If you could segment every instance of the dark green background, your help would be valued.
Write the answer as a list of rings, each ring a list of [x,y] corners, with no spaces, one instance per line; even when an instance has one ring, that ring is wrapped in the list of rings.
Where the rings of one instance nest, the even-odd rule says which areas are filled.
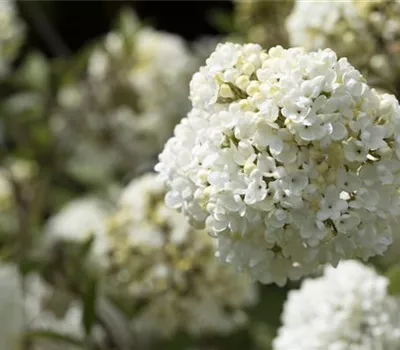
[[[28,37],[23,51],[40,48],[47,55],[51,57],[74,53],[87,43],[110,30],[118,12],[124,7],[134,8],[141,19],[157,28],[178,34],[189,40],[193,40],[203,35],[218,34],[218,30],[211,24],[216,13],[224,12],[231,13],[233,6],[231,1],[25,1],[17,1],[21,14],[28,25]],[[65,50],[54,50],[49,46],[47,36],[51,32],[56,34],[64,44]]]

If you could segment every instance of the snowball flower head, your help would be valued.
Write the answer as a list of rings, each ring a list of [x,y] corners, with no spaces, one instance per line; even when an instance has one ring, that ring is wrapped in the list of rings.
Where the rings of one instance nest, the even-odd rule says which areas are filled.
[[[384,1],[378,0],[360,1],[356,0],[342,1],[305,1],[297,0],[293,10],[286,22],[286,28],[289,34],[289,41],[292,46],[301,46],[311,50],[328,47],[334,49],[339,56],[347,57],[356,67],[386,80],[394,78],[393,72],[398,66],[395,59],[399,51],[399,44],[398,40],[400,32],[400,3],[396,1]]]
[[[357,257],[364,259],[383,253],[391,242],[392,219],[399,214],[400,205],[397,190],[399,182],[400,129],[400,108],[396,99],[389,94],[380,95],[368,86],[359,72],[344,58],[339,59],[331,49],[308,52],[301,48],[285,49],[278,46],[266,52],[257,44],[242,45],[227,43],[219,46],[192,80],[190,93],[193,109],[175,129],[175,136],[169,140],[160,156],[156,169],[169,188],[166,198],[167,205],[181,211],[195,226],[206,226],[211,235],[217,239],[217,253],[221,259],[233,265],[239,270],[248,270],[254,278],[265,283],[285,284],[287,279],[297,279],[324,263],[337,264],[339,260]]]
[[[164,186],[157,179],[155,174],[147,174],[131,182],[122,193],[119,210],[109,221],[110,261],[110,276],[115,282],[109,284],[116,286],[122,300],[126,300],[126,309],[132,312],[134,328],[141,332],[145,331],[166,337],[173,336],[179,331],[186,331],[193,335],[227,333],[243,325],[247,320],[243,309],[257,301],[256,286],[244,275],[239,275],[229,267],[222,264],[214,258],[214,241],[203,232],[197,232],[188,225],[184,217],[167,207],[163,200],[165,193]],[[139,302],[142,307],[138,313],[135,303]]]
[[[284,307],[282,319],[283,323],[274,342],[274,350],[315,350],[319,349],[346,350],[392,350],[399,349],[400,343],[400,322],[398,302],[387,294],[388,279],[377,275],[375,271],[359,262],[350,260],[340,263],[338,268],[326,267],[323,277],[305,280],[299,290],[291,291]]]

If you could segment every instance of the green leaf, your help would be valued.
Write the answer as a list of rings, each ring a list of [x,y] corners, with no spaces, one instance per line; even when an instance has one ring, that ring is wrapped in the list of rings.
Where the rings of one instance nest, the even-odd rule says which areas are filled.
[[[96,316],[96,311],[97,289],[98,285],[97,280],[92,277],[90,277],[86,285],[84,296],[84,306],[82,318],[82,323],[84,328],[87,335],[89,335],[94,324]]]
[[[389,280],[389,284],[388,291],[390,295],[400,295],[400,264],[397,264],[393,266],[387,271],[386,276]]]
[[[48,331],[32,331],[24,334],[24,337],[29,340],[32,339],[39,338],[43,338],[47,340],[58,342],[62,342],[71,345],[83,348],[84,344],[82,341],[73,337],[57,333],[58,332]]]
[[[86,240],[80,246],[78,250],[78,254],[79,258],[83,258],[84,259],[87,257],[91,250],[94,242],[94,235],[92,234],[90,234]]]
[[[232,15],[228,12],[226,10],[215,8],[217,9],[213,9],[207,14],[208,22],[210,23],[220,31],[224,33],[231,33],[235,32],[235,28],[234,19]]]
[[[30,259],[21,263],[20,268],[21,271],[23,275],[27,275],[35,270],[36,272],[42,269],[44,265],[43,261],[41,261],[37,259]]]

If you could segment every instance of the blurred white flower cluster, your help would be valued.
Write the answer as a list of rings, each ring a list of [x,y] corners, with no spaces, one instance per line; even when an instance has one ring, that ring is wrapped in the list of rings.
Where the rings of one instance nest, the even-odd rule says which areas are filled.
[[[193,335],[228,333],[246,324],[245,308],[254,304],[257,300],[256,286],[244,275],[238,275],[228,266],[224,266],[214,258],[213,240],[203,232],[196,232],[185,221],[184,217],[166,207],[163,201],[165,190],[154,174],[148,174],[132,181],[121,194],[120,209],[109,221],[110,275],[114,282],[109,282],[110,288],[115,288],[123,299],[134,303],[133,310],[133,325],[136,331],[157,334],[167,337],[172,336],[179,331],[185,331]],[[138,309],[136,303],[142,306]]]
[[[54,331],[62,335],[77,337],[78,339],[84,335],[81,322],[82,314],[82,309],[80,304],[74,301],[70,303],[61,303],[59,298],[55,303],[56,294],[53,288],[45,282],[36,274],[30,274],[26,276],[23,282],[20,274],[16,266],[3,264],[0,268],[0,328],[0,349],[18,349],[22,341],[24,332],[35,331]],[[63,347],[59,344],[55,348],[51,346],[51,342],[34,341],[32,349],[73,349],[70,347]]]
[[[57,310],[50,307],[52,301],[57,300],[56,291],[37,274],[29,275],[25,278],[24,305],[24,312],[28,329],[33,330],[38,330],[55,331],[61,334],[73,336],[80,338],[84,335],[81,321],[82,315],[82,310],[81,305],[75,301],[69,302],[63,311],[62,303],[59,301],[54,305],[59,307],[61,316],[57,316]]]
[[[374,270],[356,261],[350,261],[341,262],[337,268],[326,267],[323,276],[319,278],[305,280],[299,290],[291,291],[284,308],[282,319],[283,324],[274,343],[274,350],[308,350],[312,349],[357,350],[394,350],[399,349],[400,339],[400,310],[398,301],[387,293],[388,280],[384,277],[379,276]]]
[[[53,216],[48,221],[45,228],[46,232],[45,238],[50,246],[58,242],[71,242],[81,244],[93,237],[93,242],[91,252],[98,265],[106,265],[107,261],[107,242],[105,220],[109,214],[110,210],[107,204],[96,198],[87,197],[70,201]]]
[[[285,50],[279,46],[270,49],[268,53],[256,44],[243,45],[227,43],[219,46],[192,80],[190,95],[194,108],[175,130],[175,136],[168,141],[156,168],[170,189],[166,197],[166,204],[181,211],[195,224],[201,226],[205,224],[210,234],[218,239],[217,251],[220,258],[241,270],[249,270],[254,278],[265,283],[285,284],[287,279],[296,279],[327,262],[336,265],[339,260],[357,257],[364,259],[383,253],[391,242],[392,220],[400,211],[400,202],[397,192],[400,166],[399,157],[400,107],[395,97],[387,94],[381,95],[367,85],[360,73],[343,58],[338,60],[335,53],[329,49],[309,53],[299,48]]]
[[[114,105],[108,116],[104,116],[107,120],[110,126],[118,129],[118,134],[126,143],[127,148],[131,146],[132,141],[144,142],[144,146],[135,151],[144,152],[160,148],[172,132],[174,126],[189,109],[188,96],[188,82],[195,68],[193,58],[184,40],[175,35],[158,31],[148,27],[138,28],[130,37],[124,37],[123,33],[113,32],[107,35],[102,45],[91,54],[88,69],[89,75],[88,79],[98,102],[104,106]],[[121,93],[130,94],[130,104],[119,103],[118,99],[123,100]]]
[[[352,0],[348,1],[325,1],[315,2],[296,0],[294,8],[286,23],[286,27],[289,34],[290,45],[304,47],[309,50],[315,50],[321,48],[332,48],[341,57],[346,57],[360,70],[372,72],[372,76],[377,76],[386,83],[396,77],[395,73],[399,66],[396,57],[400,51],[400,3],[396,1],[383,1],[379,0],[363,1]]]
[[[4,78],[10,71],[10,66],[18,51],[22,43],[25,32],[25,27],[20,19],[16,9],[16,4],[14,0],[4,0],[0,2],[0,78]]]
[[[106,153],[111,160],[105,159],[103,163],[124,163],[126,158],[131,156],[135,169],[148,162],[152,163],[151,157],[155,158],[165,142],[171,135],[174,127],[189,109],[188,92],[188,84],[191,76],[198,67],[196,58],[184,40],[179,36],[141,25],[133,13],[129,18],[130,30],[116,29],[105,36],[90,53],[87,66],[86,78],[78,84],[66,85],[59,93],[60,108],[55,115],[55,127],[64,133],[65,127],[94,133],[99,143],[105,145],[104,150],[99,152],[101,160]],[[90,151],[94,146],[88,145],[78,153]],[[111,153],[115,148],[116,154]]]

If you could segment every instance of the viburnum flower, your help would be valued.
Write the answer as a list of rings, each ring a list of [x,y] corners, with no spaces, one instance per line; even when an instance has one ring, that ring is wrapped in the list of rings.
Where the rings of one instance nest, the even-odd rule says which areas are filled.
[[[150,27],[140,25],[138,19],[132,14],[130,20],[135,28],[130,34],[119,29],[108,33],[91,54],[88,64],[87,82],[92,92],[92,97],[100,107],[100,123],[97,115],[92,124],[94,128],[104,127],[117,134],[130,152],[138,156],[142,153],[148,153],[157,154],[165,142],[171,135],[174,127],[187,112],[191,108],[187,98],[190,78],[198,66],[194,56],[183,39],[176,35],[156,30]]]
[[[118,212],[110,218],[108,227],[110,267],[109,272],[109,281],[110,293],[116,293],[120,300],[126,300],[124,311],[132,318],[135,331],[148,333],[164,337],[174,336],[178,331],[185,331],[193,335],[228,333],[245,324],[247,320],[243,309],[257,302],[257,288],[245,275],[238,275],[233,269],[220,263],[214,256],[214,241],[203,232],[197,232],[189,226],[184,217],[164,204],[165,187],[158,181],[155,174],[147,174],[132,181],[122,193]]]
[[[339,260],[358,257],[364,259],[383,253],[391,242],[392,220],[400,213],[400,200],[397,194],[400,170],[398,137],[400,125],[400,107],[394,96],[386,94],[381,95],[369,87],[360,73],[344,58],[339,59],[331,49],[308,52],[301,48],[284,49],[278,46],[266,52],[258,44],[221,44],[193,77],[190,86],[190,97],[194,108],[176,128],[174,137],[169,140],[160,156],[156,169],[169,188],[166,198],[167,205],[180,211],[197,227],[206,227],[210,234],[217,239],[217,253],[221,259],[239,270],[247,270],[256,279],[264,283],[285,284],[287,279],[297,279],[325,263],[337,264]]]
[[[199,67],[200,55],[196,48],[192,49],[186,41],[177,35],[157,30],[140,22],[134,13],[124,10],[118,18],[119,25],[91,46],[84,71],[71,82],[67,82],[58,90],[57,97],[58,103],[51,116],[51,127],[62,147],[70,156],[65,166],[71,174],[80,181],[105,184],[123,174],[141,174],[153,167],[157,156],[165,143],[172,134],[175,126],[190,110],[190,103],[188,99],[189,83],[192,75]],[[212,48],[202,44],[202,55],[208,55],[215,48],[216,43]]]
[[[340,56],[347,57],[355,66],[372,79],[378,78],[377,82],[384,86],[398,76],[394,73],[399,67],[396,58],[400,49],[399,42],[400,26],[399,22],[400,14],[400,3],[396,1],[383,1],[379,0],[363,1],[352,0],[346,1],[327,1],[313,2],[297,0],[291,14],[286,21],[286,28],[289,35],[289,41],[291,46],[302,46],[309,50],[331,47]]]
[[[364,265],[358,261],[349,261],[341,262],[337,268],[326,267],[323,276],[315,279],[306,279],[298,290],[291,291],[285,304],[282,319],[283,324],[279,330],[274,342],[274,350],[315,350],[319,349],[352,350],[395,350],[400,348],[400,311],[398,301],[387,293],[388,280],[384,277],[380,276],[371,268]]]

